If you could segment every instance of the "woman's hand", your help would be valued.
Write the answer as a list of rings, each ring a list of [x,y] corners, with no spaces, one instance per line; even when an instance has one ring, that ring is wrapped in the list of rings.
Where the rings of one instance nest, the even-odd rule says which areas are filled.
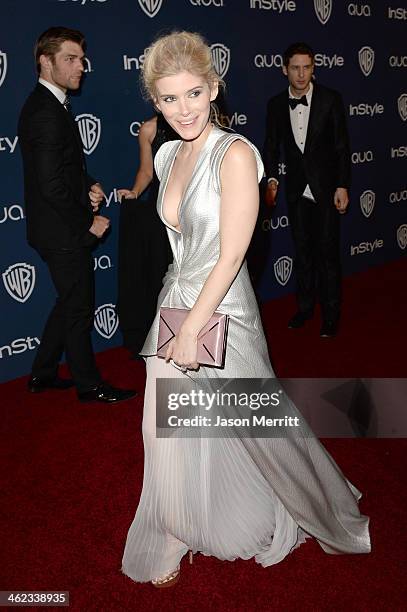
[[[119,189],[117,192],[118,195],[121,202],[122,198],[127,199],[137,199],[138,195],[135,191],[130,190],[126,189]]]
[[[166,355],[166,361],[172,360],[174,364],[180,367],[182,371],[186,371],[187,369],[196,370],[200,367],[197,361],[197,337],[196,335],[182,330],[182,327],[175,338],[173,338],[169,344]]]

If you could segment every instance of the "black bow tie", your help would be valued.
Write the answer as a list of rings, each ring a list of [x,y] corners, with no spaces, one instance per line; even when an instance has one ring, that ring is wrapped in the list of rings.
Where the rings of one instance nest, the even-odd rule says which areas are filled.
[[[306,95],[304,95],[300,98],[289,98],[289,105],[292,110],[293,110],[299,105],[309,106],[308,105]]]

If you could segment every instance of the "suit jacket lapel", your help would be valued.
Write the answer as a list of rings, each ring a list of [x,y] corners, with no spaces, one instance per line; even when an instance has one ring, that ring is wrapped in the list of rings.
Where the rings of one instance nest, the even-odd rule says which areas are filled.
[[[288,98],[289,100],[288,90],[286,90],[283,100],[284,107],[283,112],[284,120],[286,124],[286,128],[285,131],[289,138],[291,147],[296,147],[300,150],[296,144],[294,134],[292,129],[290,113],[289,105]]]
[[[319,125],[319,119],[322,106],[321,94],[318,86],[314,82],[313,87],[313,91],[311,101],[311,105],[308,124],[307,133],[305,144],[304,152],[309,149],[313,139],[318,131]]]

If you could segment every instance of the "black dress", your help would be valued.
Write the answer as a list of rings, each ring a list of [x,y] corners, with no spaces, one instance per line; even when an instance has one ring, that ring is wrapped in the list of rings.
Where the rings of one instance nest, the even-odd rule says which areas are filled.
[[[154,170],[154,177],[149,189],[148,198],[144,200],[123,199],[120,210],[118,271],[118,300],[117,309],[124,345],[136,356],[142,347],[155,315],[158,295],[161,289],[163,276],[172,260],[172,256],[165,227],[159,219],[156,208],[159,182]],[[152,154],[154,158],[158,150],[164,142],[179,139],[179,135],[170,127],[161,115],[157,115],[157,132],[152,144]]]

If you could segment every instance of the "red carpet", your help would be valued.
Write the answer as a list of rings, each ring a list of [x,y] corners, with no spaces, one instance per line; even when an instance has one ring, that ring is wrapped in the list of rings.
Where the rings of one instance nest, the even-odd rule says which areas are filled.
[[[140,431],[142,398],[113,407],[78,404],[73,391],[62,393],[52,392],[31,396],[25,392],[26,377],[2,385],[1,504],[0,590],[69,590],[72,611],[166,610],[330,610],[406,610],[405,561],[406,542],[405,513],[407,502],[405,475],[406,440],[327,440],[326,445],[345,473],[364,493],[360,509],[370,516],[373,551],[370,555],[346,556],[327,556],[314,541],[309,541],[278,565],[265,569],[251,561],[223,562],[197,554],[191,567],[184,560],[180,583],[172,589],[157,592],[152,586],[134,584],[119,571],[125,537],[136,508],[142,481],[143,457]],[[344,290],[344,315],[340,336],[331,340],[320,340],[319,321],[313,321],[302,330],[288,330],[285,325],[294,308],[291,296],[268,304],[263,310],[274,366],[279,376],[356,376],[406,376],[405,339],[406,259],[346,279]],[[110,381],[120,385],[143,387],[143,364],[129,360],[124,349],[113,349],[97,356],[101,370]]]

